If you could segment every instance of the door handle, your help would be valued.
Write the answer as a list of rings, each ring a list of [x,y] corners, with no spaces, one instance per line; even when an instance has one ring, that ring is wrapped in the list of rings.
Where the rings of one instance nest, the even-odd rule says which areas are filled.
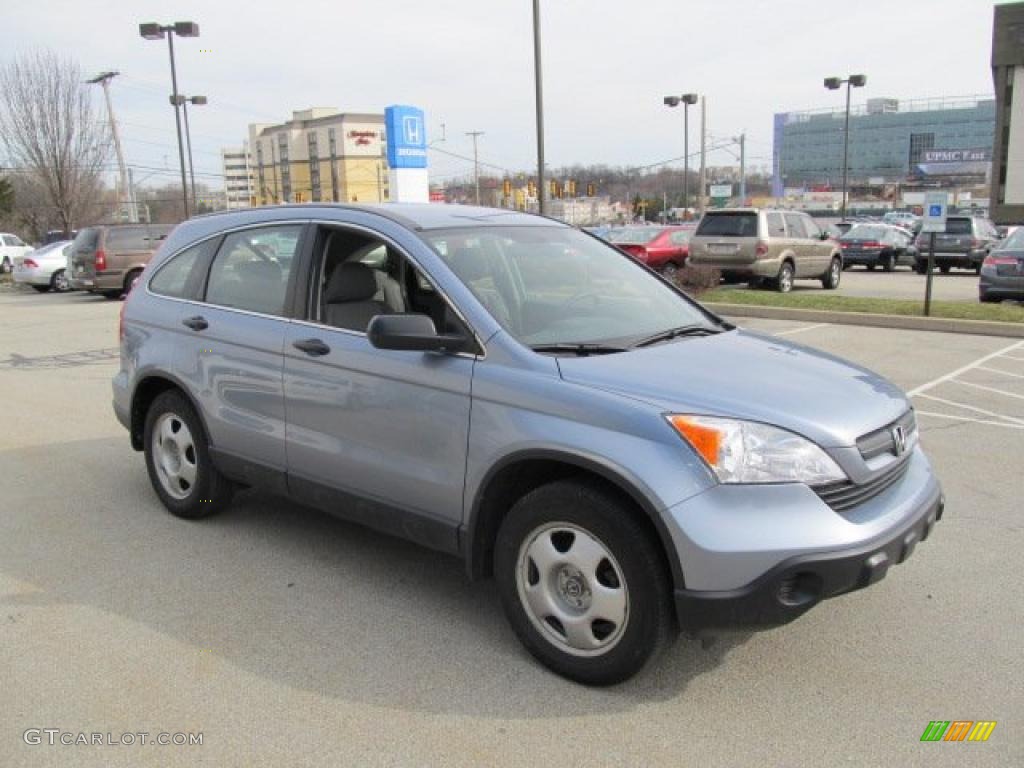
[[[201,331],[206,329],[209,325],[207,321],[201,316],[194,316],[184,319],[182,322],[184,325],[195,331]]]
[[[320,339],[312,338],[293,342],[293,346],[311,356],[322,356],[330,353],[330,347]]]

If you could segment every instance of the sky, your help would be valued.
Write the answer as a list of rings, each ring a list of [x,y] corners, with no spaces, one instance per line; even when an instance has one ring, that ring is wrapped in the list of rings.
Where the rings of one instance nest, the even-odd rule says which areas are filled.
[[[111,68],[120,72],[110,89],[129,165],[136,166],[135,179],[149,185],[176,179],[177,157],[167,44],[138,37],[139,22],[195,21],[200,27],[200,38],[175,40],[179,87],[186,96],[206,95],[210,104],[189,111],[197,179],[219,186],[220,147],[242,144],[250,122],[282,123],[296,110],[318,105],[354,112],[380,112],[391,103],[413,104],[425,109],[430,141],[446,137],[437,147],[468,158],[473,153],[468,131],[480,131],[479,158],[492,173],[536,168],[532,0],[303,0],[299,2],[106,0],[102,3],[39,0],[6,7],[0,27],[0,63],[32,48],[50,48],[78,62],[86,78]],[[822,79],[829,75],[867,74],[867,86],[855,92],[854,104],[870,97],[914,98],[992,94],[990,63],[993,5],[985,0],[541,0],[546,159],[549,167],[599,163],[617,166],[643,166],[683,155],[683,114],[662,104],[664,95],[697,92],[707,98],[709,144],[747,133],[748,167],[769,166],[774,112],[843,106],[842,92],[824,90]],[[430,159],[432,180],[464,177],[472,173],[472,162],[434,151]],[[722,149],[708,156],[710,165],[735,165],[734,152]],[[690,108],[691,154],[699,142],[699,110]],[[101,90],[96,86],[96,105],[102,109]]]

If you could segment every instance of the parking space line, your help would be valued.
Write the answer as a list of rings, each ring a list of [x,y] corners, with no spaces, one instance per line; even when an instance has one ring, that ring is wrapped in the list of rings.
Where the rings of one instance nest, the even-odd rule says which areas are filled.
[[[1012,422],[1012,423],[1024,425],[1024,420],[1016,417],[1004,415],[971,405],[960,403],[935,396],[926,394],[920,394],[919,397],[924,398],[945,404],[956,408],[965,409]]]
[[[828,326],[830,323],[820,323],[812,325],[804,326],[779,332],[774,334],[776,336],[784,336]]]
[[[1013,393],[987,386],[961,380],[957,379],[955,383],[1008,397],[1024,400],[1024,395]]]
[[[1002,355],[1002,357],[1006,359],[1024,362],[1024,357],[1019,357],[1007,354]]]
[[[941,384],[957,377],[995,358],[1024,346],[1024,341],[1018,341],[1002,349],[984,356],[958,369],[923,384],[909,391],[907,394],[911,397],[917,396]]]
[[[978,366],[976,370],[982,370],[1002,374],[1011,377],[1020,379],[1024,379],[1024,375],[1010,372],[985,366]]]
[[[983,419],[979,419],[921,410],[916,409],[915,413],[919,415],[934,417],[958,421],[1003,427],[1013,429],[1024,430],[1024,424],[1015,424]]]

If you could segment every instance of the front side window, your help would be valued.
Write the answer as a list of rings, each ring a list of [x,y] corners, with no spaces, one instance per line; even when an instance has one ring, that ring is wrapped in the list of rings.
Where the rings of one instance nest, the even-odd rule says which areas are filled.
[[[541,226],[529,227],[485,227],[429,231],[422,236],[500,325],[519,341],[532,347],[556,344],[627,344],[675,327],[710,326],[710,320],[696,307],[619,250],[571,228]]]
[[[801,219],[802,220],[807,237],[812,238],[819,239],[821,235],[821,230],[815,221],[808,216],[802,216]]]
[[[288,282],[292,263],[296,254],[302,229],[302,225],[285,225],[234,232],[226,237],[211,266],[206,288],[205,299],[207,303],[273,315],[283,315]]]
[[[216,247],[218,238],[212,238],[182,251],[168,260],[165,264],[159,267],[149,284],[150,291],[160,295],[176,298],[186,298],[189,278],[197,261],[205,259]]]

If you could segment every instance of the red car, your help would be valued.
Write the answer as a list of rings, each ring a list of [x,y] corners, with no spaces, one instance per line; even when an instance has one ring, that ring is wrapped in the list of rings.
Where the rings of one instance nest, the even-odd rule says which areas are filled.
[[[688,256],[689,241],[696,227],[691,226],[644,226],[626,227],[610,231],[606,239],[628,253],[633,257],[670,278],[684,265]]]

